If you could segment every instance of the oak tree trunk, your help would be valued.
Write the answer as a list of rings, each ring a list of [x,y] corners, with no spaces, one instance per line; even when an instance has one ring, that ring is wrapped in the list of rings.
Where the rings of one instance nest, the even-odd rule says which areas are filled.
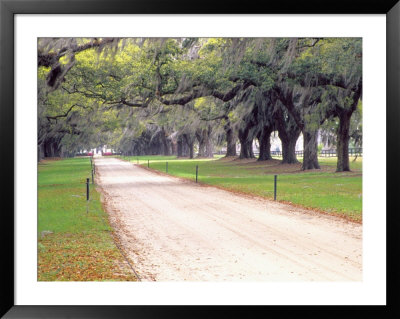
[[[162,127],[161,134],[162,143],[163,147],[163,155],[168,156],[170,155],[170,149],[168,143],[167,137],[165,132],[164,127]]]
[[[282,164],[291,164],[298,163],[298,161],[295,152],[295,148],[297,140],[297,138],[295,139],[281,139],[282,143],[282,155],[283,159],[282,160]]]
[[[226,134],[226,138],[227,146],[226,157],[231,156],[235,156],[237,155],[236,150],[236,140],[234,136],[234,132],[231,126],[230,122],[228,118],[226,118],[226,124],[224,125],[224,129]]]
[[[268,160],[272,159],[270,150],[271,148],[270,137],[273,130],[272,126],[268,127],[264,127],[261,132],[260,132],[258,137],[260,150],[258,161],[261,161]]]
[[[194,158],[194,138],[193,138],[188,134],[183,134],[184,139],[186,143],[187,149],[188,147],[189,158],[192,159]]]
[[[353,112],[342,112],[339,117],[339,126],[337,132],[337,156],[338,158],[336,171],[339,172],[346,171],[350,171],[349,158],[348,150],[349,146],[349,142],[350,134],[349,136],[350,126],[350,119]]]
[[[203,135],[204,130],[202,129],[198,129],[197,131],[196,129],[195,135],[198,141],[198,156],[200,157],[204,157],[205,155],[205,151],[204,134]]]
[[[318,134],[318,130],[310,130],[312,131],[303,130],[303,140],[304,144],[303,149],[303,161],[302,170],[316,169],[320,169],[320,167],[318,161],[318,146],[317,142]]]
[[[294,121],[284,117],[282,110],[277,110],[275,114],[276,122],[276,127],[278,131],[278,135],[282,143],[282,164],[291,164],[298,163],[295,152],[295,148],[297,140],[300,134],[301,130]]]
[[[183,140],[183,138],[180,134],[180,136],[178,136],[177,143],[177,155],[178,157],[182,157],[185,156],[184,152],[184,148],[185,144]]]
[[[177,142],[173,140],[171,140],[171,154],[173,155],[177,155],[177,147],[178,149],[177,145]]]
[[[205,157],[212,158],[214,157],[213,153],[212,136],[211,138],[212,133],[212,129],[211,125],[209,125],[206,131],[205,140]]]
[[[298,128],[290,130],[291,131],[282,131],[278,129],[278,135],[282,143],[282,164],[291,164],[298,163],[297,156],[296,158],[295,148],[297,140],[300,134],[300,130]]]
[[[241,159],[250,158],[254,158],[254,154],[252,151],[252,139],[249,135],[249,130],[250,129],[246,128],[244,130],[240,129],[238,134],[239,140],[241,147],[239,158]]]

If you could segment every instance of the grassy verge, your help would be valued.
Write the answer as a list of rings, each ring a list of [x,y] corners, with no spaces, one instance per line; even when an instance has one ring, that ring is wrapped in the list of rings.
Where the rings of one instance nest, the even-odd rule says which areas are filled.
[[[171,157],[142,156],[124,158],[147,167],[148,159],[151,168],[166,173],[166,164],[168,160],[168,174],[194,180],[196,164],[199,168],[199,182],[224,188],[230,190],[272,199],[274,195],[274,174],[278,175],[277,200],[342,216],[357,221],[362,221],[362,158],[357,158],[356,162],[351,161],[351,172],[335,173],[337,158],[320,158],[321,170],[314,170],[305,172],[301,171],[301,164],[282,165],[278,159],[262,162],[251,160],[226,159],[219,157],[213,160],[207,159],[178,159]]]
[[[113,241],[111,229],[108,223],[107,216],[102,208],[99,195],[90,183],[90,197],[88,214],[86,210],[86,178],[90,177],[90,161],[87,157],[54,161],[44,161],[38,164],[38,281],[134,281],[136,278]]]

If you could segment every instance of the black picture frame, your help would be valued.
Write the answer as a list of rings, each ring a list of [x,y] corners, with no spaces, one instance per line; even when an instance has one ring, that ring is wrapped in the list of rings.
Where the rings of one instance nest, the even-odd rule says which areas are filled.
[[[397,245],[399,241],[398,231],[399,221],[397,214],[398,210],[395,199],[396,183],[399,176],[396,164],[399,155],[400,117],[400,62],[400,4],[398,0],[382,1],[364,0],[287,1],[283,2],[267,1],[260,3],[250,0],[243,3],[220,2],[207,0],[199,2],[176,0],[138,0],[134,1],[120,0],[55,0],[51,1],[35,0],[0,0],[0,124],[0,148],[6,155],[1,156],[1,180],[3,185],[1,215],[1,278],[0,314],[6,318],[150,318],[178,317],[188,318],[212,316],[225,317],[235,315],[246,318],[250,313],[252,317],[270,315],[282,318],[287,315],[306,316],[320,315],[346,318],[368,314],[378,318],[400,317],[398,303],[399,267]],[[14,300],[15,291],[14,284],[14,201],[15,173],[14,142],[14,14],[45,14],[126,14],[131,13],[142,14],[305,14],[385,14],[387,21],[386,37],[387,41],[387,115],[386,119],[387,131],[386,173],[387,189],[386,201],[387,235],[387,305],[374,307],[364,306],[351,307],[347,306],[242,306],[238,307],[214,306],[29,306],[15,305]]]

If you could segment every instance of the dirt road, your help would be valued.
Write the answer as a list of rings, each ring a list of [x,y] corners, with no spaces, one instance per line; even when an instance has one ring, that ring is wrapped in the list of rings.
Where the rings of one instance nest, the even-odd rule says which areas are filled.
[[[134,263],[134,267],[143,281],[347,281],[362,281],[362,225],[345,221],[337,218],[301,210],[290,206],[270,201],[242,196],[218,189],[155,173],[130,163],[112,158],[99,158],[95,160],[97,172],[96,179],[102,191],[111,222],[126,253]]]

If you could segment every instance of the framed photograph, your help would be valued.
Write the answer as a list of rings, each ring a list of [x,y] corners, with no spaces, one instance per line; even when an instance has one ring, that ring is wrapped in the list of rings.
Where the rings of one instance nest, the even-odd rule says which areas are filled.
[[[86,1],[0,1],[1,40],[0,57],[0,120],[2,155],[3,206],[1,239],[4,247],[1,259],[1,315],[5,318],[60,318],[67,317],[126,318],[201,317],[214,313],[222,317],[238,312],[247,317],[255,311],[276,315],[308,315],[310,306],[317,306],[312,313],[331,312],[344,317],[373,311],[382,318],[398,313],[396,286],[398,282],[396,251],[398,219],[394,193],[398,172],[395,162],[398,156],[399,104],[400,4],[396,1],[344,1],[265,3],[248,2],[240,6],[208,1],[197,4],[181,1],[126,1],[122,0]],[[46,124],[57,125],[61,118],[69,118],[70,156],[89,156],[92,174],[86,182],[88,197],[90,182],[108,177],[101,165],[96,169],[93,154],[125,156],[140,154],[141,150],[127,154],[117,148],[85,148],[74,139],[74,127],[81,125],[78,108],[99,125],[113,126],[118,120],[111,115],[106,120],[97,113],[90,113],[73,94],[77,93],[91,101],[98,98],[104,110],[119,110],[124,107],[145,109],[152,116],[168,112],[171,104],[184,105],[198,98],[203,100],[190,106],[203,121],[205,115],[225,122],[217,122],[221,131],[240,112],[212,113],[206,96],[213,96],[232,112],[233,97],[242,104],[248,96],[257,101],[258,91],[245,91],[249,86],[260,87],[261,99],[282,103],[288,98],[289,86],[310,69],[318,66],[326,75],[311,80],[305,75],[308,87],[324,82],[325,88],[315,93],[292,88],[293,105],[313,100],[308,105],[331,103],[352,103],[362,111],[357,125],[361,125],[362,155],[358,217],[350,216],[359,223],[353,227],[352,220],[341,231],[359,231],[360,254],[357,274],[350,274],[338,264],[334,281],[324,276],[308,279],[262,279],[256,274],[247,281],[238,275],[232,281],[211,276],[196,281],[189,268],[185,273],[189,279],[175,280],[140,280],[129,259],[122,255],[119,261],[132,269],[132,279],[121,271],[117,276],[88,278],[90,269],[82,277],[73,269],[63,277],[55,269],[47,269],[52,276],[39,276],[38,268],[51,261],[38,258],[39,250],[44,249],[37,236],[43,238],[53,232],[38,227],[38,210],[50,198],[38,197],[38,162],[41,157],[60,154],[49,146],[38,145],[41,105],[66,103],[62,111],[41,116]],[[189,63],[201,47],[210,64],[199,64],[193,74],[207,67],[214,70],[194,78],[216,86],[213,50],[222,44],[214,39],[228,39],[232,42],[223,53],[231,59],[245,61],[247,67],[235,73],[224,72],[230,75],[228,84],[220,80],[218,89],[200,85],[194,80],[172,84],[161,79],[169,72],[179,73],[182,68],[194,67]],[[113,70],[113,63],[105,65],[89,56],[83,57],[89,66],[76,67],[75,55],[62,55],[66,46],[82,51],[89,47],[114,57],[122,66],[126,61],[113,49],[123,47],[140,60],[140,64],[130,61],[130,70],[107,74],[103,83],[89,82],[86,77],[93,68],[101,78],[105,67]],[[115,89],[113,80],[124,77],[136,81],[139,76],[146,91],[146,76],[151,72],[160,76],[159,87],[152,93],[134,93],[142,99],[116,97],[114,90],[105,99],[96,89]],[[184,62],[171,69],[160,71],[171,60],[157,60],[158,45],[169,52],[183,48],[180,56]],[[338,67],[332,60],[340,60],[350,45],[356,58],[340,78],[331,75]],[[273,58],[258,53],[244,59],[245,53],[257,48],[276,50],[281,44],[286,48]],[[310,62],[311,51],[322,40],[329,44],[317,53],[326,56],[317,63]],[[283,78],[287,81],[267,96],[265,86]],[[71,100],[55,95],[41,99],[42,86],[49,92],[63,91]],[[310,132],[300,126],[318,113],[309,108],[309,114],[296,124],[301,132]],[[291,48],[304,48],[301,61],[295,65]],[[186,247],[191,240],[183,235],[173,240]],[[272,70],[273,60],[280,77],[272,77],[265,69]],[[186,136],[188,158],[193,158],[193,147]],[[318,165],[306,168],[306,154],[298,169],[319,169]],[[334,121],[325,123],[327,132],[339,124]],[[149,168],[151,162],[142,157],[137,163]],[[67,73],[77,79],[71,86],[65,78]],[[257,136],[257,151],[261,152],[261,130]],[[331,194],[326,201],[346,201]],[[160,66],[151,71],[142,71],[147,65]],[[86,214],[94,207],[87,198]],[[166,93],[170,85],[179,97]],[[52,181],[46,186],[55,190],[59,185]],[[174,262],[170,257],[160,261],[159,268],[163,268],[162,262]],[[134,91],[133,86],[126,85],[123,93]],[[174,169],[163,161],[161,170]],[[75,261],[83,266],[86,260],[80,256]],[[201,136],[196,150],[201,158]],[[152,253],[162,252],[162,241]],[[258,66],[257,77],[248,70]],[[82,93],[82,78],[89,89]],[[150,95],[155,107],[147,108]],[[340,118],[334,112],[325,119]],[[71,205],[55,200],[52,205]],[[346,163],[342,164],[336,171],[346,170]],[[218,152],[227,152],[227,143]],[[276,199],[276,177],[275,192],[267,195]],[[86,241],[93,240],[85,230]],[[125,244],[113,238],[116,246]],[[357,136],[353,135],[353,145],[357,145]],[[198,165],[194,181],[198,182]],[[152,196],[143,192],[142,198]],[[160,233],[164,227],[160,219]],[[222,265],[218,273],[225,273]],[[175,39],[168,45],[166,39]],[[80,195],[71,195],[75,201]]]

